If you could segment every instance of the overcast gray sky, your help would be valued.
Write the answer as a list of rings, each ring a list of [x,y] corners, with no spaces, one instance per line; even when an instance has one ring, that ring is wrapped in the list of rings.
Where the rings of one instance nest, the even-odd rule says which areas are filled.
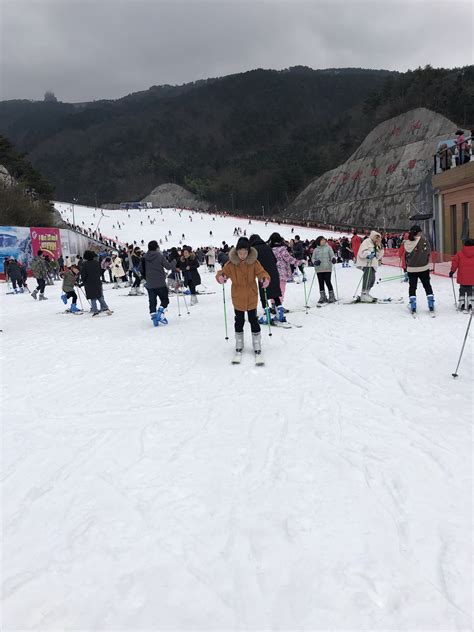
[[[282,0],[176,0],[172,1],[150,0],[0,0],[0,99],[26,98],[41,99],[46,90],[54,91],[59,100],[74,102],[105,98],[116,98],[154,85],[175,84],[249,70],[259,67],[279,69],[297,65],[306,65],[313,68],[358,67],[404,70],[430,64],[436,67],[455,67],[473,63],[473,0],[330,0]]]

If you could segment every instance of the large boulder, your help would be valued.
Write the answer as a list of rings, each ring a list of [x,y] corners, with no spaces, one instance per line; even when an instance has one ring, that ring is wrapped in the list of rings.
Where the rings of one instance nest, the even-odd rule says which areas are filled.
[[[407,225],[409,216],[418,213],[429,214],[433,209],[433,190],[432,186],[433,156],[442,140],[454,138],[457,127],[453,122],[441,115],[424,108],[418,108],[388,120],[376,126],[355,152],[346,162],[319,177],[298,195],[285,213],[288,217],[344,226],[369,226],[404,229]]]
[[[151,202],[153,207],[174,208],[186,208],[197,209],[206,211],[211,207],[210,203],[205,201],[179,185],[170,183],[163,184],[155,188],[151,193],[141,200],[143,202]]]

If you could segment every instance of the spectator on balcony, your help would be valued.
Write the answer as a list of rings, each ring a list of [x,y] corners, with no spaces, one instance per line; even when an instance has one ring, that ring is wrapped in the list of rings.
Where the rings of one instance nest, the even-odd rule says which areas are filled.
[[[468,149],[466,140],[464,134],[462,130],[458,129],[456,132],[456,147],[457,153],[456,162],[456,166],[463,165],[465,161],[464,159]]]
[[[447,143],[443,143],[438,150],[438,154],[441,171],[445,171],[451,168],[452,158],[452,151],[448,147]]]

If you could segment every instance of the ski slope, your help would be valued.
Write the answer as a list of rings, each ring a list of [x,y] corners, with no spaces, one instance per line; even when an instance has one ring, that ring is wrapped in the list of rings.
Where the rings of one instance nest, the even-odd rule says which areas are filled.
[[[238,227],[247,232],[247,236],[256,233],[267,240],[273,232],[283,232],[288,239],[297,234],[302,238],[315,238],[319,235],[329,235],[333,233],[314,228],[305,228],[297,225],[268,222],[252,219],[250,224],[248,219],[222,216],[169,208],[138,210],[104,210],[101,216],[101,210],[74,204],[74,213],[71,203],[55,203],[56,208],[64,219],[76,225],[95,230],[99,222],[99,229],[103,236],[123,243],[136,241],[139,246],[143,239],[145,246],[151,239],[162,240],[161,249],[171,246],[189,245],[193,248],[215,246],[221,246],[224,239],[230,244],[237,240],[233,235],[234,228]],[[155,220],[154,224],[150,225],[150,220]],[[173,236],[167,235],[170,229]],[[294,233],[290,233],[293,227]],[[165,241],[166,235],[169,241]]]
[[[190,313],[172,297],[167,327],[154,328],[149,321],[146,296],[130,297],[106,284],[105,297],[115,314],[97,318],[63,315],[59,282],[45,290],[49,300],[41,303],[27,295],[11,296],[1,284],[2,372],[2,631],[25,630],[339,630],[462,631],[472,630],[472,338],[468,341],[457,381],[452,376],[469,318],[454,311],[450,279],[433,277],[438,313],[432,320],[423,306],[414,321],[404,305],[331,305],[305,313],[303,284],[288,284],[286,306],[295,311],[287,317],[302,328],[264,330],[261,339],[266,366],[255,368],[246,324],[246,348],[241,366],[230,365],[234,340],[225,341],[222,290],[201,267],[203,286],[217,293],[200,296]],[[235,219],[189,218],[169,210],[162,229],[186,235],[186,242],[200,246],[212,229],[216,240],[231,242]],[[339,296],[350,299],[360,278],[359,270],[336,268]],[[161,233],[146,225],[141,232],[125,218],[123,240],[159,238]],[[392,282],[374,286],[376,296],[407,296],[406,283]],[[76,220],[90,221],[94,211],[75,207]],[[264,238],[275,228],[271,224],[257,229]],[[377,276],[391,276],[394,268],[383,268]],[[314,305],[318,295],[313,287],[310,303]],[[302,238],[314,234],[299,227]],[[279,228],[290,238],[290,227]]]

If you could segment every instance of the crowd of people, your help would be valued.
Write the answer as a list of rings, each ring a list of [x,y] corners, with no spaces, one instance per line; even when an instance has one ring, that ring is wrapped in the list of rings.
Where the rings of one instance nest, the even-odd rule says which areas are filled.
[[[400,262],[408,283],[409,309],[415,315],[417,310],[417,285],[420,280],[425,292],[429,310],[434,313],[435,301],[430,279],[430,245],[419,226],[415,225],[401,239],[399,235],[381,235],[377,230],[362,236],[354,230],[351,238],[344,236],[339,239],[320,236],[313,240],[302,240],[298,234],[287,240],[274,231],[266,242],[257,234],[239,236],[236,245],[232,247],[224,241],[220,247],[200,247],[195,250],[187,245],[160,250],[158,240],[150,240],[146,250],[132,243],[113,251],[103,249],[98,252],[89,250],[73,261],[60,259],[52,268],[49,254],[39,250],[31,264],[31,271],[38,285],[31,293],[33,299],[46,300],[45,291],[47,284],[54,282],[55,274],[62,279],[62,299],[65,304],[71,303],[68,311],[78,314],[78,291],[83,292],[90,305],[92,315],[114,314],[104,299],[103,284],[112,283],[114,288],[128,286],[131,297],[143,294],[142,285],[147,290],[149,314],[154,326],[168,324],[166,312],[171,292],[189,294],[191,307],[198,303],[198,287],[201,283],[199,268],[204,265],[209,272],[214,272],[218,284],[232,283],[231,293],[235,314],[236,353],[241,353],[243,346],[243,333],[245,316],[250,324],[254,351],[258,355],[261,350],[260,325],[285,324],[288,310],[284,306],[287,283],[306,283],[308,266],[314,269],[313,283],[317,279],[319,290],[318,305],[337,302],[332,279],[335,264],[341,263],[344,268],[353,264],[362,272],[359,301],[369,303],[378,301],[370,294],[375,282],[376,271],[384,255],[384,245],[399,247]],[[474,278],[474,240],[468,239],[453,259],[450,277],[456,272],[459,286],[458,310],[472,310]],[[26,268],[10,257],[5,264],[5,273],[15,292],[22,293],[27,287]],[[261,316],[257,314],[259,300],[262,308]]]
[[[466,136],[463,130],[458,129],[455,134],[456,138],[452,145],[445,142],[440,145],[437,152],[437,160],[440,171],[445,171],[458,166],[468,163],[472,160],[474,160],[474,130],[471,130],[470,136]]]

